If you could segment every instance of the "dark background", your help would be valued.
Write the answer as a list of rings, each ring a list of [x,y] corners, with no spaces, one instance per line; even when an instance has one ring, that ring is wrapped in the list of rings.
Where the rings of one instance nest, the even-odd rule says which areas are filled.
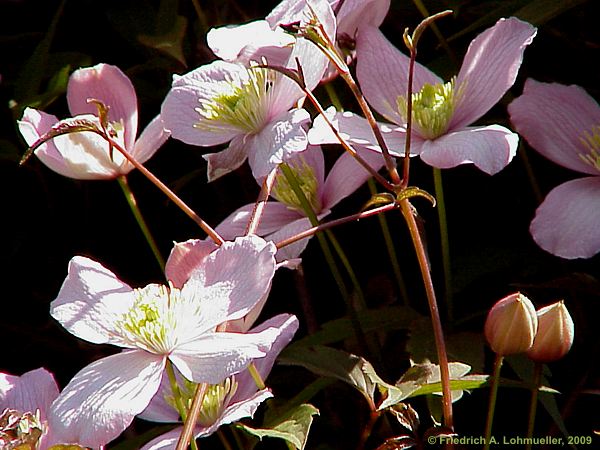
[[[203,38],[210,27],[243,22],[266,16],[276,1],[201,2],[202,16],[198,15],[191,1],[68,1],[0,0],[0,277],[2,288],[0,314],[0,371],[18,374],[42,366],[54,373],[61,387],[87,363],[116,350],[76,340],[49,316],[48,309],[66,275],[67,262],[73,255],[85,255],[101,262],[134,287],[161,280],[161,276],[115,181],[79,182],[56,175],[33,157],[23,168],[16,164],[26,147],[14,126],[27,104],[65,118],[68,114],[64,93],[68,74],[77,68],[103,62],[119,66],[131,79],[137,89],[141,129],[158,113],[173,73],[182,74],[214,59]],[[467,165],[444,172],[453,275],[454,322],[445,324],[449,336],[471,336],[462,360],[471,362],[478,373],[490,373],[492,357],[478,334],[482,329],[486,312],[495,301],[519,289],[539,307],[563,298],[576,323],[575,345],[562,361],[549,365],[550,385],[561,392],[555,400],[572,435],[589,435],[600,428],[598,411],[600,343],[597,324],[600,302],[599,257],[566,262],[537,248],[527,228],[543,196],[559,183],[579,176],[548,161],[523,144],[513,163],[492,178]],[[502,17],[516,15],[538,26],[538,35],[527,50],[516,86],[480,122],[507,125],[506,105],[520,93],[525,78],[581,85],[593,96],[600,100],[598,69],[600,37],[597,22],[600,6],[597,1],[435,1],[423,2],[431,13],[452,8],[456,13],[437,24],[460,61],[471,39]],[[207,151],[171,140],[146,164],[210,224],[216,225],[234,209],[256,199],[258,188],[247,166],[211,184],[206,184],[206,163],[200,156]],[[344,316],[344,306],[315,240],[303,255],[305,278],[284,270],[278,272],[264,318],[283,311],[300,315],[299,338],[307,333],[300,302],[300,286],[305,286],[319,323]],[[398,296],[376,218],[342,226],[335,233],[348,253],[372,308],[397,304]],[[348,387],[337,382],[311,400],[320,409],[307,448],[353,449],[368,412],[360,397]],[[134,171],[128,178],[163,254],[167,256],[173,242],[204,236],[198,228],[142,176]],[[414,310],[427,314],[424,292],[403,220],[397,212],[387,215]],[[427,347],[411,329],[391,331],[381,336],[386,359],[377,369],[391,383],[407,368],[407,348]],[[495,432],[522,436],[526,427],[528,391],[505,389],[499,400]],[[483,388],[455,404],[457,429],[461,434],[482,434],[488,392]],[[437,214],[426,201],[413,201],[422,216],[440,302],[444,297]],[[401,49],[403,28],[413,28],[423,18],[410,0],[395,0],[381,30]],[[447,79],[459,70],[428,31],[419,46],[419,60]],[[270,380],[276,394],[288,399],[315,378],[301,368],[277,367]],[[412,166],[411,182],[433,193],[432,169],[415,159]],[[332,218],[356,212],[370,196],[366,186],[337,207]],[[382,424],[377,425],[367,447],[375,448],[401,428]],[[543,407],[539,408],[537,434],[559,433]],[[430,425],[424,401],[413,402],[422,417],[422,432]],[[335,80],[335,88],[349,108],[355,107],[341,82]],[[327,163],[332,163],[341,151],[334,147],[327,149]],[[504,377],[518,379],[513,364],[505,367]],[[176,28],[177,15],[186,19],[186,28]],[[173,45],[166,52],[156,44],[167,40]],[[275,441],[262,444],[265,448],[285,448]],[[211,438],[205,448],[219,448],[218,440]],[[324,89],[316,91],[326,104]]]

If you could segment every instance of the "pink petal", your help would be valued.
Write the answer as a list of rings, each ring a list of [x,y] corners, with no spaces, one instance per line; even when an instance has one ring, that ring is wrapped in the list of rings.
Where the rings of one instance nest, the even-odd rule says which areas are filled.
[[[53,413],[50,424],[52,429],[67,437],[69,442],[76,442],[84,446],[96,448],[105,445],[117,437],[148,404],[158,388],[165,363],[165,358],[144,351],[134,350],[113,355],[94,362],[77,373],[52,405]]]
[[[312,224],[308,218],[305,217],[294,221],[284,226],[279,230],[267,236],[267,239],[275,243],[282,241],[308,229],[312,228]],[[293,260],[299,257],[306,247],[311,238],[312,237],[308,237],[295,242],[277,250],[276,259],[279,262],[283,262],[287,260]],[[317,217],[319,220],[330,214],[330,210],[322,210]]]
[[[409,58],[401,52],[389,42],[377,27],[371,26],[365,26],[359,29],[356,44],[357,66],[356,70],[359,83],[366,98],[373,107],[378,112],[391,122],[401,125],[405,122],[398,110],[397,101],[399,97],[406,97],[407,91]],[[419,91],[425,83],[434,84],[440,83],[441,79],[423,66],[417,63],[414,68],[413,92]]]
[[[589,258],[600,252],[600,230],[597,225],[600,221],[600,177],[588,177],[569,181],[553,189],[536,211],[536,215],[531,224],[530,231],[534,239],[539,246],[550,253],[566,259]]]
[[[556,163],[573,170],[592,175],[598,174],[598,170],[582,160],[580,156],[590,153],[580,140],[585,132],[591,132],[592,128],[600,124],[600,108],[595,100],[580,87],[575,85],[567,86],[555,83],[541,83],[529,78],[525,84],[523,94],[512,102],[508,108],[512,122],[517,132],[521,134],[535,150]]]
[[[75,336],[93,343],[116,343],[114,337],[117,332],[114,322],[118,316],[128,310],[134,302],[134,296],[132,288],[118,279],[114,274],[95,261],[82,257],[73,257],[69,264],[68,274],[55,300],[51,303],[50,314]]]
[[[279,202],[269,201],[264,206],[263,213],[256,234],[263,236],[267,235],[279,229],[283,226],[301,217],[300,213],[287,207],[287,206]],[[238,209],[225,219],[216,227],[216,231],[226,240],[231,240],[245,234],[255,204],[248,204]]]
[[[337,30],[337,34],[345,33],[353,38],[357,29],[368,24],[374,27],[379,27],[387,15],[390,5],[390,0],[345,0],[342,4],[336,16],[338,25]]]
[[[172,404],[168,403],[166,398],[174,396],[173,395],[169,379],[166,371],[164,371],[161,380],[160,385],[156,393],[151,400],[148,405],[138,416],[141,419],[154,422],[165,423],[175,423],[180,421],[180,416],[179,414]],[[175,368],[174,371],[178,383],[184,382],[180,373]]]
[[[140,450],[174,450],[176,446],[183,429],[183,427],[177,427],[153,439],[145,444]]]
[[[248,65],[250,61],[260,62],[263,56],[270,65],[284,65],[288,59],[295,39],[281,29],[272,30],[269,24],[264,20],[258,20],[246,24],[220,27],[211,29],[206,36],[208,45],[216,56],[224,60]]]
[[[224,122],[215,120],[210,121],[201,116],[196,110],[200,105],[200,99],[212,99],[221,92],[220,88],[231,79],[247,78],[247,69],[240,65],[221,61],[216,61],[210,64],[202,66],[180,77],[175,78],[171,89],[162,104],[161,113],[166,129],[170,131],[173,137],[190,145],[209,146],[225,143],[237,136],[246,133],[240,128]],[[205,127],[199,129],[193,126],[201,122]]]
[[[170,135],[170,133],[164,128],[164,124],[159,114],[145,128],[135,143],[135,145],[132,154],[138,162],[143,163],[150,159],[159,148],[166,142]]]
[[[199,292],[199,301],[203,307],[210,308],[209,303],[226,302],[228,306],[228,315],[227,320],[234,320],[246,315],[261,298],[268,292],[275,270],[275,247],[258,236],[247,236],[238,238],[233,242],[224,242],[219,249],[210,254],[199,268],[193,272],[190,279],[184,287],[184,291],[189,291],[191,295],[195,290]],[[215,298],[204,294],[214,288]]]
[[[78,69],[71,75],[67,88],[67,99],[72,116],[86,114],[98,115],[98,110],[95,104],[89,103],[87,99],[94,99],[99,100],[109,107],[108,116],[110,122],[122,122],[125,129],[125,149],[132,149],[137,135],[138,119],[137,99],[134,87],[130,80],[118,67],[106,64],[99,64],[93,67]]]
[[[289,158],[295,153],[304,151],[308,144],[307,135],[304,126],[310,119],[308,112],[302,109],[297,109],[289,112],[268,124],[258,134],[248,137],[247,144],[248,159],[254,176],[259,182],[267,176],[276,166]]]
[[[377,151],[381,151],[370,125],[366,119],[348,111],[340,112],[336,112],[334,107],[330,107],[325,111],[329,120],[335,127],[338,131],[343,139],[353,147],[359,146]],[[404,156],[405,136],[405,128],[381,122],[378,125],[385,142],[390,152],[394,156]],[[308,133],[308,137],[309,143],[313,145],[326,144],[339,144],[339,141],[322,115],[318,115],[315,119],[311,128]],[[411,155],[418,155],[418,146],[414,145],[411,151]],[[413,136],[413,143],[415,143],[415,136]]]
[[[444,135],[435,140],[424,141],[420,156],[422,160],[433,167],[444,168],[451,168],[461,164],[472,163],[478,168],[491,176],[503,169],[512,159],[516,153],[518,145],[518,135],[505,128],[498,125],[490,125],[492,126],[467,128]]]
[[[498,102],[507,90],[513,85],[522,61],[524,50],[532,41],[537,31],[535,27],[516,18],[512,17],[508,19],[501,19],[492,27],[482,33],[473,40],[470,45],[457,78],[456,87],[460,92],[454,115],[450,124],[451,130],[469,125],[479,118]]]
[[[343,199],[350,195],[366,182],[372,175],[361,165],[356,161],[354,157],[345,151],[338,159],[332,168],[326,179],[323,191],[322,202],[323,208],[330,209]],[[384,164],[383,154],[363,149],[358,151],[359,155],[377,172]]]
[[[176,243],[171,251],[165,267],[165,274],[168,280],[172,282],[174,287],[180,288],[186,283],[194,269],[203,263],[207,256],[219,247],[210,239],[203,240],[193,239],[184,242]]]
[[[42,421],[46,419],[51,404],[59,394],[59,390],[52,374],[42,367],[25,373],[19,377],[0,373],[0,412],[7,408],[17,410],[21,412],[34,412],[39,408]]]
[[[325,163],[322,149],[318,146],[308,146],[305,151],[292,155],[286,162],[293,167],[298,166],[300,169],[305,164],[312,170],[316,180],[317,186],[321,188],[325,179]]]
[[[243,370],[253,359],[263,357],[269,350],[279,334],[279,330],[272,327],[259,333],[251,333],[243,334],[239,333],[217,332],[203,335],[192,341],[178,346],[171,354],[169,358],[185,378],[198,383],[206,382],[212,384],[220,383],[227,377]]]
[[[21,134],[29,146],[33,145],[41,136],[49,131],[58,121],[57,117],[38,110],[30,108],[26,108],[20,121],[17,122]],[[53,140],[50,140],[39,146],[35,151],[35,155],[47,166],[52,170],[64,176],[70,177],[71,173],[63,157],[56,147]]]
[[[203,157],[208,163],[207,172],[207,177],[209,182],[213,181],[241,166],[247,158],[248,145],[246,135],[238,135],[233,138],[226,149],[216,153],[205,154]]]
[[[255,360],[254,363],[256,369],[261,376],[263,380],[267,379],[278,355],[291,341],[299,326],[298,320],[295,316],[287,314],[281,314],[264,322],[251,330],[251,332],[260,332],[269,328],[275,328],[279,330],[279,334],[265,357]],[[232,399],[232,403],[236,403],[247,399],[257,391],[257,385],[248,371],[245,371],[235,376],[238,386],[235,394]]]

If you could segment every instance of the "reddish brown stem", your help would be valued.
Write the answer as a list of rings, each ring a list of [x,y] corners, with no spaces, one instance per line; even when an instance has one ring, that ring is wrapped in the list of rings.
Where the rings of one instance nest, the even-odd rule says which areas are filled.
[[[260,222],[266,203],[267,202],[276,179],[277,169],[275,169],[270,172],[261,185],[261,190],[258,197],[252,212],[252,214],[246,230],[245,235],[255,234]]]
[[[208,388],[207,383],[202,383],[197,385],[192,404],[188,412],[187,418],[186,418],[182,432],[177,443],[176,450],[186,450],[190,443],[191,439],[193,439],[193,435],[194,427],[197,421],[206,392]]]

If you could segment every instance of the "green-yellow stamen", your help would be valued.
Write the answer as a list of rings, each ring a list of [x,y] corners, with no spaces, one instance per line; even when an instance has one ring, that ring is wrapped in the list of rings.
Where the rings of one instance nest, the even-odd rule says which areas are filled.
[[[215,423],[223,413],[237,389],[238,385],[235,379],[235,375],[226,379],[221,383],[213,385],[209,385],[204,396],[198,419],[198,423],[203,426],[209,426]],[[180,385],[180,390],[182,398],[182,403],[187,410],[191,408],[197,384],[186,379]],[[172,395],[165,397],[166,402],[174,408],[177,409],[175,400]]]
[[[194,124],[195,128],[204,130],[222,127],[224,123],[246,132],[257,132],[262,128],[267,119],[267,105],[275,73],[268,69],[254,66],[247,69],[247,73],[243,73],[240,77],[233,78],[223,81],[215,82],[217,92],[211,99],[200,99],[200,107],[195,108],[200,116],[200,121]]]
[[[444,84],[439,83],[434,85],[426,83],[419,92],[413,93],[412,98],[412,118],[415,129],[423,138],[430,139],[434,139],[440,136],[446,132],[451,118],[454,112],[457,96],[455,90],[455,76],[452,80]],[[397,101],[399,111],[405,120],[407,119],[407,98],[400,96]]]
[[[40,411],[22,413],[17,410],[6,409],[0,413],[0,448],[24,450],[33,450],[38,448],[38,443],[45,430],[45,426],[42,422],[40,416]]]
[[[300,163],[290,163],[289,166],[293,172],[305,196],[316,213],[320,212],[322,206],[318,194],[318,182],[316,176],[312,167],[307,164],[301,156],[299,156]],[[293,189],[286,178],[282,173],[278,173],[273,187],[271,193],[273,197],[290,208],[302,212],[303,210],[301,202],[297,197]]]
[[[582,143],[589,152],[586,154],[579,154],[580,157],[585,163],[590,165],[597,170],[600,171],[600,126],[593,126],[591,132],[586,131],[580,139]]]

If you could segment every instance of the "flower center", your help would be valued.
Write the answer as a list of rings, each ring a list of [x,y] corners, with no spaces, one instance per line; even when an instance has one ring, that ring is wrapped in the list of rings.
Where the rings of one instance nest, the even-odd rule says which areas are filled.
[[[316,176],[312,167],[306,163],[301,155],[292,163],[288,163],[301,189],[313,210],[316,213],[320,212],[322,206],[318,194],[318,182]],[[283,173],[278,172],[276,179],[271,192],[271,195],[280,202],[285,204],[289,208],[300,212],[304,212],[301,201],[297,196],[289,182]]]
[[[219,384],[209,385],[204,396],[198,419],[198,423],[203,426],[207,427],[215,423],[221,416],[233,397],[237,390],[238,385],[235,380],[235,376],[231,376]],[[191,407],[196,390],[197,384],[184,378],[183,384],[179,386],[183,404],[188,412]],[[177,410],[177,404],[173,395],[165,396],[167,403]]]
[[[455,95],[455,76],[450,81],[444,84],[439,83],[434,85],[426,83],[419,92],[412,94],[412,118],[414,127],[423,138],[430,139],[435,139],[446,132],[455,107],[457,95]],[[401,96],[397,102],[399,111],[406,122],[408,115],[406,98]]]
[[[133,291],[137,297],[132,306],[117,322],[117,327],[121,330],[125,343],[148,351],[157,354],[168,354],[177,343],[177,330],[186,318],[184,314],[189,315],[195,313],[191,311],[182,311],[183,300],[179,289],[153,284]]]
[[[0,448],[5,449],[34,450],[38,448],[38,443],[45,431],[45,426],[42,422],[40,416],[40,411],[36,409],[35,413],[28,412],[24,413],[15,410],[5,409],[0,415]]]
[[[600,172],[600,126],[595,125],[597,126],[593,126],[591,132],[585,131],[580,139],[583,144],[587,150],[587,154],[580,154],[579,157],[587,164],[588,164]]]
[[[215,82],[215,93],[210,99],[200,99],[200,107],[195,109],[201,117],[199,122],[194,124],[195,128],[205,130],[218,129],[224,124],[230,125],[247,132],[257,132],[262,128],[267,118],[268,104],[275,76],[274,72],[266,68],[253,66],[244,71],[240,72],[239,75],[223,81]]]

